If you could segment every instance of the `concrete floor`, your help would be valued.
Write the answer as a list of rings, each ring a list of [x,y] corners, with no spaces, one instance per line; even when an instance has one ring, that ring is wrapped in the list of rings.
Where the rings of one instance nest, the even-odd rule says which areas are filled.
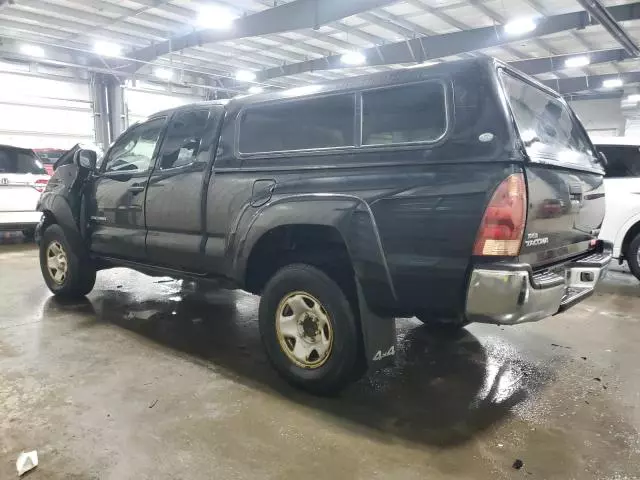
[[[596,296],[562,315],[539,323],[507,328],[474,324],[454,338],[437,337],[414,320],[398,320],[399,360],[396,367],[359,382],[337,399],[315,398],[290,388],[271,369],[260,346],[257,325],[257,299],[241,292],[214,292],[202,300],[173,280],[152,278],[122,269],[100,272],[96,288],[86,302],[64,305],[52,298],[42,282],[34,245],[0,245],[0,479],[15,478],[15,461],[20,451],[38,449],[40,464],[29,479],[332,479],[615,479],[640,479],[640,367],[640,284],[630,275],[613,272]],[[520,471],[511,468],[517,458],[525,463]]]

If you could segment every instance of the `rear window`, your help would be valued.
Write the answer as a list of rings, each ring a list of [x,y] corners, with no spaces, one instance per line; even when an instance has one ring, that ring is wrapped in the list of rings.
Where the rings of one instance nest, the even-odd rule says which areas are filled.
[[[600,145],[596,148],[607,156],[607,164],[605,168],[606,174],[605,176],[609,178],[617,178],[640,177],[640,149],[638,146]]]
[[[502,71],[502,79],[506,94],[522,140],[527,150],[529,157],[534,161],[559,163],[569,166],[593,168],[600,168],[584,131],[576,120],[567,106],[561,100],[530,84]]]
[[[4,148],[0,147],[0,173],[19,174],[47,174],[40,160],[34,153],[27,150],[24,150],[12,148]]]
[[[351,94],[292,101],[265,106],[251,107],[246,110],[242,117],[240,129],[239,147],[240,153],[259,153],[318,149],[353,146],[355,138],[355,97]]]
[[[422,142],[434,142],[440,139],[446,133],[447,121],[444,85],[438,82],[430,82],[413,85],[409,85],[362,92],[363,107],[362,136],[362,145],[377,145],[398,144]]]

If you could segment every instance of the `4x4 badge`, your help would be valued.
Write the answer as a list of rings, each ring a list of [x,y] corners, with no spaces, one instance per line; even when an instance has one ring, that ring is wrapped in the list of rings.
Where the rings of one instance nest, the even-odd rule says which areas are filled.
[[[383,359],[383,358],[391,356],[395,354],[395,350],[394,346],[392,346],[384,353],[380,350],[377,352],[373,358],[374,361],[378,361]]]
[[[9,181],[9,179],[5,177],[1,178],[0,179],[0,185],[8,185]]]

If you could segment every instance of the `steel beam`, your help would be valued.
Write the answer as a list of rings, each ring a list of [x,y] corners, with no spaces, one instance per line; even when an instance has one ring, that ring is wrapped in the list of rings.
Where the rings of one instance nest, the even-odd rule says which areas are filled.
[[[129,57],[142,62],[149,62],[163,55],[195,46],[243,38],[311,28],[316,29],[320,26],[350,16],[387,5],[397,0],[294,0],[294,1],[239,18],[234,23],[234,27],[231,31],[200,30],[165,41],[133,52]],[[126,71],[135,72],[141,65],[137,61],[125,67]]]
[[[615,79],[620,79],[624,82],[624,86],[636,83],[640,83],[640,71],[629,72],[618,74],[611,74],[575,77],[556,79],[543,81],[542,83],[548,86],[564,96],[580,92],[590,91],[609,92],[615,91],[618,89],[603,89],[602,87],[604,80]]]
[[[599,0],[577,0],[591,16],[592,15],[629,54],[636,57],[640,55],[640,49],[622,26],[618,23],[616,18],[601,4]]]
[[[542,18],[533,32],[515,37],[505,35],[503,31],[492,26],[402,41],[364,50],[368,65],[375,65],[420,62],[483,49],[502,46],[512,42],[525,40],[575,29],[581,29],[595,24],[585,10]],[[326,57],[264,70],[258,77],[262,81],[281,76],[294,75],[309,71],[342,68],[339,54]],[[617,21],[640,19],[640,2],[616,6],[607,9]],[[416,51],[421,55],[418,59],[414,58]]]
[[[566,69],[565,63],[568,59],[580,56],[587,56],[590,60],[590,64],[597,64],[623,61],[632,58],[624,49],[615,49],[611,50],[606,50],[582,53],[566,54],[559,55],[543,58],[535,58],[510,62],[510,65],[530,75],[553,72]]]

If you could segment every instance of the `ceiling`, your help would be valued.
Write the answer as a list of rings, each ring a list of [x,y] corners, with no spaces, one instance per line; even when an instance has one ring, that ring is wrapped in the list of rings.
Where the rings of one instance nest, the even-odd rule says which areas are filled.
[[[425,61],[442,61],[485,54],[524,66],[527,59],[544,58],[531,73],[568,95],[601,95],[633,89],[640,83],[640,59],[626,53],[616,39],[593,19],[578,30],[570,21],[587,18],[577,0],[406,0],[402,1],[358,0],[319,0],[219,0],[215,1],[159,0],[0,0],[0,57],[6,62],[25,62],[76,71],[109,73],[163,82],[155,76],[161,66],[163,75],[173,74],[170,83],[196,85],[228,95],[246,92],[249,87],[284,88],[415,65]],[[600,0],[605,7],[616,7],[626,20],[618,22],[636,43],[640,43],[640,4],[622,0]],[[199,16],[204,6],[216,6],[238,18],[228,31],[199,30]],[[512,19],[534,19],[540,28],[525,34],[505,35],[503,26]],[[609,50],[600,63],[594,52],[591,65],[566,69],[563,56]],[[341,63],[341,54],[360,51],[366,55],[366,65],[346,67]],[[122,49],[117,57],[98,55],[93,50],[99,41],[116,43]],[[601,82],[610,76],[625,80],[622,88],[603,91]],[[234,78],[239,70],[253,72],[257,77],[252,81],[239,81]],[[293,8],[304,5],[313,7],[313,16]],[[208,19],[216,25],[220,18],[214,15]],[[347,12],[349,16],[337,19],[341,12]],[[29,51],[24,45],[41,47]]]

